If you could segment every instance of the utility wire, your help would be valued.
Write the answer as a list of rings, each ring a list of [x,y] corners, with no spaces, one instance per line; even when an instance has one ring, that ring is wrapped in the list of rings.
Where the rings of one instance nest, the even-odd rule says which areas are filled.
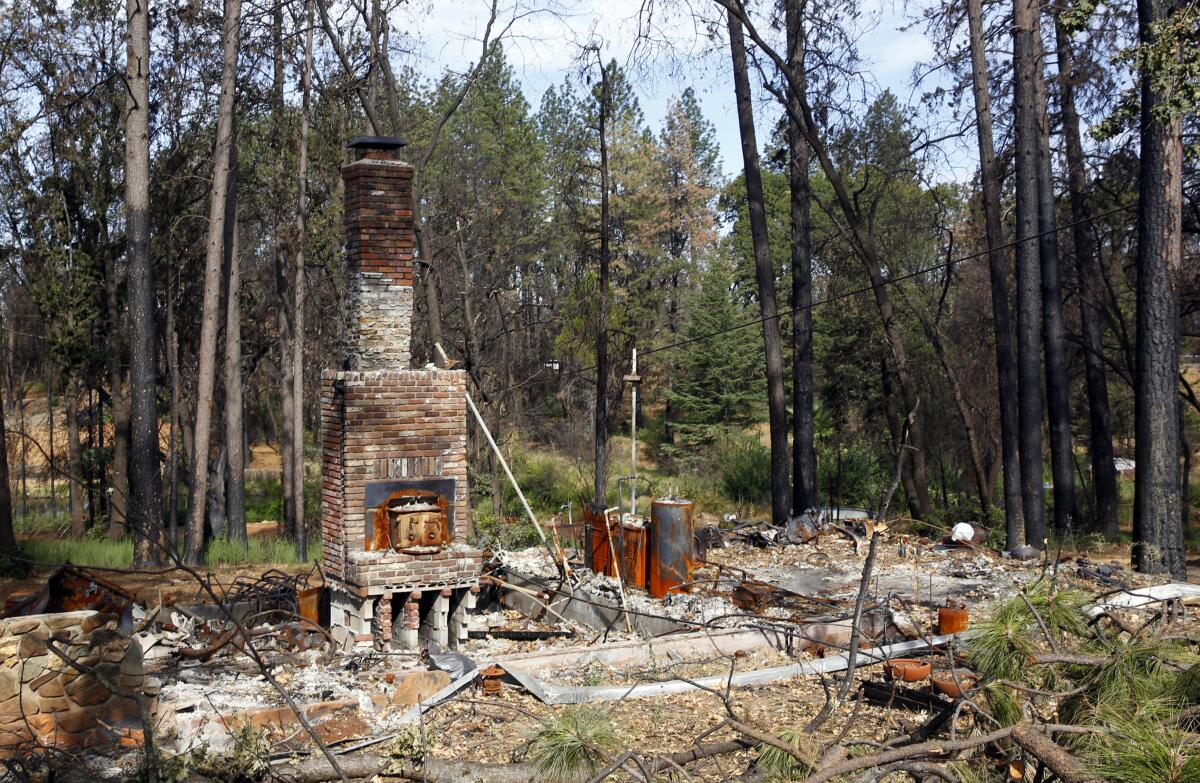
[[[954,266],[960,263],[986,256],[993,252],[1013,247],[1023,242],[1033,241],[1047,235],[1072,228],[1083,223],[1095,221],[1128,211],[1137,207],[1139,203],[1135,202],[1087,218],[1059,225],[1032,235],[1024,239],[1015,239],[995,247],[991,247],[884,280],[882,285],[890,285]],[[721,330],[647,349],[639,349],[639,356],[645,356],[670,350],[711,339],[792,314],[798,311],[814,309],[818,306],[832,303],[872,292],[874,286],[868,285],[815,301],[802,308],[789,308],[771,317],[760,317]],[[594,371],[597,367],[593,365],[565,373],[562,378]]]

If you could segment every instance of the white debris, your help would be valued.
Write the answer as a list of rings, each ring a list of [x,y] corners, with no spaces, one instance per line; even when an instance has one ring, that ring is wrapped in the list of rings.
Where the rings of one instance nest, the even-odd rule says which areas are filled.
[[[973,542],[975,534],[974,528],[969,524],[965,522],[959,522],[953,526],[950,537],[952,541],[962,543],[968,543]]]

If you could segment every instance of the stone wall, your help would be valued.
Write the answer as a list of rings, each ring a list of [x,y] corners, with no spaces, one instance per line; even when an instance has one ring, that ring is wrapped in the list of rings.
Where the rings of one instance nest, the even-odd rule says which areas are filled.
[[[114,689],[126,694],[142,692],[151,706],[159,684],[145,674],[140,644],[117,631],[118,617],[90,611],[80,611],[0,620],[0,728],[0,757],[10,757],[36,745],[66,749],[88,748],[108,744],[136,745],[141,743],[141,713],[136,700],[114,693]],[[77,665],[66,662],[47,647],[48,641]]]

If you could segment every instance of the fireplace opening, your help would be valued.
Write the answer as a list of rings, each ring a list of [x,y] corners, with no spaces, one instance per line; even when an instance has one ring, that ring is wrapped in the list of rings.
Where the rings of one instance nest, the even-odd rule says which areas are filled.
[[[437,552],[450,545],[453,538],[455,483],[452,479],[418,479],[405,481],[388,481],[374,482],[368,485],[366,501],[367,520],[365,550],[387,550],[409,554],[429,554]]]

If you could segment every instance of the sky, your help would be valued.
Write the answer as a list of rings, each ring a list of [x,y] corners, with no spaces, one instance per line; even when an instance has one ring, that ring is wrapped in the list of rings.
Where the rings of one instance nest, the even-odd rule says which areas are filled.
[[[729,177],[741,171],[741,155],[727,47],[704,36],[703,23],[681,14],[671,17],[659,9],[654,20],[656,32],[679,52],[671,57],[654,51],[640,59],[634,47],[643,0],[570,0],[553,12],[544,10],[546,2],[519,13],[506,37],[506,53],[521,82],[530,105],[536,109],[545,90],[579,71],[580,50],[587,41],[602,41],[605,57],[636,68],[633,80],[643,112],[651,128],[660,129],[669,101],[690,85],[696,92],[706,118],[714,125],[725,172]],[[427,4],[404,5],[404,18],[393,20],[398,29],[416,39],[418,67],[432,77],[449,69],[461,72],[479,56],[479,42],[490,7],[487,0],[430,0]],[[902,5],[891,0],[862,0],[863,16],[859,46],[876,93],[888,88],[904,102],[916,95],[912,85],[913,66],[932,57],[932,46],[918,25],[906,30],[910,22]],[[769,101],[760,101],[755,116],[761,142],[774,119]],[[515,16],[510,5],[504,22]],[[714,2],[711,16],[718,17]]]

